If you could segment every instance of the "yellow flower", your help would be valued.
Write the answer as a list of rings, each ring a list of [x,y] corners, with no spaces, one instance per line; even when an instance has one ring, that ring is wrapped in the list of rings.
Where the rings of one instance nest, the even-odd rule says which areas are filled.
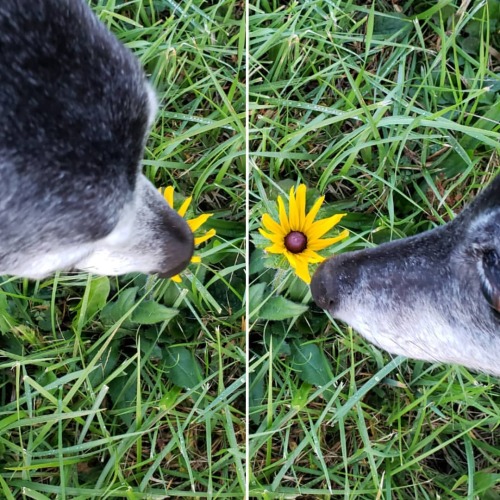
[[[202,235],[198,236],[195,234],[213,214],[203,214],[193,219],[186,219],[186,221],[194,235],[194,242],[195,248],[202,243],[213,237],[216,233],[215,229],[211,229]],[[171,185],[165,188],[163,195],[170,207],[175,210],[174,205],[174,189]],[[192,197],[188,197],[177,210],[177,212],[181,217],[185,218],[186,213],[192,201]],[[190,261],[193,263],[197,263],[201,262],[201,258],[194,254]],[[176,282],[181,282],[181,278],[180,275],[176,275],[170,278]]]
[[[268,253],[281,254],[285,256],[297,275],[305,282],[310,284],[311,278],[308,267],[310,263],[319,263],[326,259],[317,253],[317,252],[347,237],[349,233],[348,230],[344,230],[334,238],[320,239],[336,225],[347,214],[337,214],[328,218],[316,221],[314,220],[324,200],[324,195],[317,200],[306,215],[306,188],[305,184],[300,184],[296,193],[292,186],[289,195],[289,215],[287,216],[283,200],[278,196],[279,223],[272,219],[269,214],[263,214],[262,223],[268,232],[262,229],[258,230],[264,237],[270,240],[273,244],[265,249]]]

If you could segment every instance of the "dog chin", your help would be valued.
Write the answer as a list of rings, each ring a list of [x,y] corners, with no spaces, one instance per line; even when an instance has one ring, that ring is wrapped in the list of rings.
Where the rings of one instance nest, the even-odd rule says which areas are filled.
[[[56,253],[46,253],[37,257],[29,258],[21,262],[16,263],[7,269],[0,269],[0,275],[14,275],[23,278],[27,278],[35,280],[39,280],[47,277],[59,270],[74,270],[77,263],[86,257],[92,250],[89,248],[79,246]]]
[[[88,272],[93,274],[113,276],[121,275],[133,272],[151,273],[151,263],[140,262],[137,258],[128,258],[124,256],[113,254],[106,250],[96,250],[73,266],[78,270]]]

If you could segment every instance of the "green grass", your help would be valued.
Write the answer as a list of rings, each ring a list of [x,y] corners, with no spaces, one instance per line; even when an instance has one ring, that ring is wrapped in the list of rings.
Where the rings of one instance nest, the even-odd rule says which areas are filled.
[[[249,228],[252,242],[259,243],[257,231],[263,213],[273,211],[277,195],[287,196],[290,185],[308,184],[310,200],[323,193],[327,199],[319,217],[348,211],[340,226],[350,229],[350,237],[334,247],[336,252],[365,248],[432,228],[449,220],[500,171],[500,79],[498,75],[500,43],[500,15],[498,2],[472,2],[464,11],[457,2],[376,2],[331,1],[287,2],[256,0],[250,7],[250,163],[251,171]],[[309,289],[289,272],[265,268],[262,249],[250,246],[250,446],[250,491],[255,498],[331,498],[498,498],[500,494],[500,394],[494,378],[461,368],[392,358],[366,342],[355,332],[330,318],[312,304]],[[284,305],[278,316],[274,305]]]
[[[5,498],[162,498],[168,496],[240,498],[244,487],[245,384],[245,342],[242,330],[245,261],[244,248],[245,209],[244,88],[240,77],[244,62],[244,38],[242,5],[230,0],[176,3],[167,1],[101,1],[91,4],[104,23],[140,58],[157,91],[161,107],[147,146],[144,163],[147,176],[159,187],[173,185],[181,198],[193,194],[192,215],[209,212],[214,214],[205,227],[214,227],[218,234],[198,250],[203,264],[190,266],[181,284],[136,274],[117,278],[96,277],[83,274],[62,274],[36,282],[5,277],[0,283],[0,401],[0,497]]]
[[[263,251],[254,245],[262,213],[274,210],[277,195],[286,196],[291,185],[308,184],[309,202],[322,193],[327,197],[319,217],[347,211],[341,224],[351,235],[334,247],[335,252],[348,251],[415,234],[450,220],[500,169],[500,17],[498,1],[472,3],[465,9],[452,2],[358,2],[253,0],[249,5],[249,59],[245,56],[244,1],[101,0],[91,4],[101,19],[141,60],[159,96],[160,110],[144,155],[145,174],[159,187],[173,185],[180,199],[193,194],[192,215],[214,213],[206,226],[218,234],[198,250],[203,262],[186,270],[181,284],[136,274],[115,278],[65,273],[35,282],[6,277],[0,280],[0,494],[1,498],[243,498],[246,480],[254,498],[498,498],[500,494],[500,396],[496,379],[458,367],[391,358],[315,307],[307,287],[289,272],[265,268]],[[245,336],[245,220],[250,230],[248,310],[251,333],[248,347]],[[249,129],[245,131],[245,91],[250,92]],[[245,157],[245,132],[250,140],[249,162]],[[246,191],[252,207],[246,213]],[[245,372],[251,381],[246,391]]]

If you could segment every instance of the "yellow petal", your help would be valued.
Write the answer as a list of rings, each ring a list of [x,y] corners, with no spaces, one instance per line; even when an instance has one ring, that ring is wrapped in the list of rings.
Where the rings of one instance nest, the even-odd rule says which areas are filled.
[[[289,195],[289,215],[290,231],[300,231],[299,225],[300,221],[298,216],[297,205],[295,196],[294,187],[291,187]]]
[[[259,230],[260,234],[274,243],[277,243],[284,242],[284,239],[282,235],[276,235],[272,233],[268,233],[261,229],[261,228],[257,229]]]
[[[202,260],[200,256],[196,255],[193,255],[191,259],[191,263],[201,263]]]
[[[283,244],[278,243],[274,243],[274,244],[270,246],[265,248],[265,252],[266,251],[270,253],[277,254],[283,253],[285,252],[285,248]]]
[[[297,264],[297,262],[294,254],[290,252],[284,246],[284,251],[282,252],[285,256],[292,267],[295,268]]]
[[[305,234],[308,230],[308,229],[312,224],[324,200],[324,196],[320,196],[322,197],[318,198],[309,212],[306,217],[305,220],[303,231]]]
[[[202,243],[215,236],[216,232],[216,230],[214,229],[210,229],[205,235],[197,237],[194,238],[194,245],[197,246]]]
[[[177,211],[180,216],[183,217],[184,217],[189,206],[192,200],[192,197],[190,196],[185,200],[181,206]]]
[[[163,194],[164,198],[171,208],[174,208],[174,190],[173,186],[170,186],[166,187]]]
[[[193,219],[186,221],[188,224],[190,228],[193,233],[205,223],[213,214],[203,214]]]
[[[294,270],[295,270],[296,275],[305,282],[305,283],[310,284],[311,280],[311,278],[308,267],[308,263],[307,259],[297,259],[297,264]]]
[[[269,233],[265,231],[261,228],[258,228],[259,233],[266,238],[271,240],[273,239],[275,235],[273,233]]]
[[[298,224],[298,230],[302,232],[304,231],[305,216],[306,208],[306,186],[301,183],[297,189],[296,198],[296,205]]]
[[[272,233],[282,235],[283,237],[287,234],[280,224],[279,224],[273,220],[269,214],[263,214],[262,218],[262,222],[265,227]]]
[[[328,218],[317,221],[312,224],[306,235],[308,239],[308,241],[312,243],[316,240],[320,238],[326,233],[339,223],[339,221],[347,214],[337,214]]]
[[[279,213],[280,224],[282,228],[284,236],[290,232],[290,226],[283,200],[282,200],[281,196],[278,196],[277,198]]]
[[[322,239],[318,239],[308,244],[307,248],[311,250],[315,250],[316,251],[321,250],[330,246],[345,238],[349,236],[349,231],[346,229],[341,232],[338,236],[332,238]]]
[[[182,281],[181,277],[179,276],[181,275],[175,275],[170,278],[171,280],[177,283],[181,283]]]
[[[308,262],[313,263],[317,263],[321,262],[325,260],[326,259],[317,253],[309,249],[307,249],[301,253],[300,256],[302,259],[306,259]]]

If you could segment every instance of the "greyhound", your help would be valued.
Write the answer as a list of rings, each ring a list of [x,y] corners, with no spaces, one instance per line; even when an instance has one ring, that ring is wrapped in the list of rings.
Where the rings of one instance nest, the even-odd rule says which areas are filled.
[[[500,376],[500,174],[490,184],[466,209],[464,209],[452,222],[415,236],[383,244],[374,248],[338,255],[323,262],[315,272],[311,284],[313,298],[318,306],[329,311],[332,316],[346,322],[374,344],[392,353],[429,361],[461,364],[472,369]]]
[[[37,279],[62,269],[78,269],[112,275],[130,272],[159,273],[165,277],[177,274],[189,263],[193,250],[193,235],[186,222],[174,211],[139,170],[148,131],[152,124],[157,106],[155,94],[137,60],[105,27],[94,15],[84,0],[0,0],[0,274],[11,274]]]

